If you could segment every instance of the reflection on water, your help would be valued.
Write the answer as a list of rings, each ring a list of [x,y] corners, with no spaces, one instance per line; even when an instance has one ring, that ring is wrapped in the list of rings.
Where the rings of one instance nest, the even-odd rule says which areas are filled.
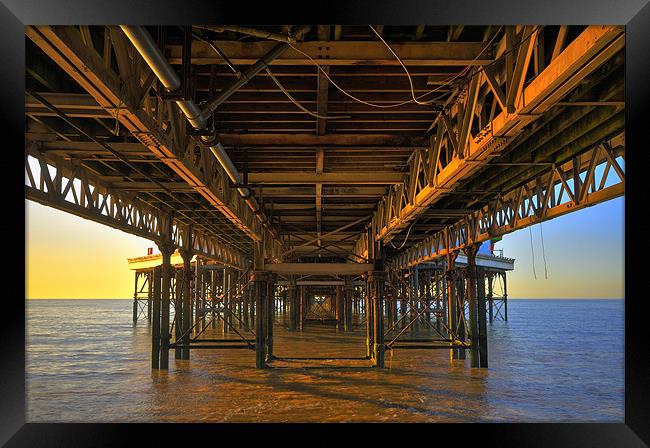
[[[78,422],[82,421],[125,422],[147,421],[220,422],[436,422],[519,421],[524,422],[577,421],[623,421],[624,372],[623,367],[623,300],[574,301],[514,300],[509,301],[509,322],[488,323],[490,369],[470,369],[468,360],[450,362],[448,350],[404,350],[386,354],[386,370],[370,368],[367,359],[309,360],[287,359],[273,362],[275,369],[256,370],[253,350],[193,350],[189,361],[176,361],[171,350],[169,371],[151,372],[149,328],[142,321],[134,328],[131,322],[131,301],[84,300],[76,301],[53,300],[27,302],[27,420],[33,422]],[[275,355],[286,358],[317,357],[363,358],[366,354],[363,327],[350,334],[339,334],[333,325],[308,324],[304,333],[289,334],[282,323],[275,324]]]

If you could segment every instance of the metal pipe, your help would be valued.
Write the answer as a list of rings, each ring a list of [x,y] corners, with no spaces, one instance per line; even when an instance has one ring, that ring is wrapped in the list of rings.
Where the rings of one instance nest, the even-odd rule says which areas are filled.
[[[248,35],[259,38],[289,43],[296,43],[297,41],[296,37],[277,33],[257,30],[252,28],[237,26],[224,26],[207,25],[203,26],[194,26],[197,28],[204,29],[220,33],[227,31],[230,31]]]
[[[272,61],[276,59],[291,46],[287,43],[279,43],[254,64],[241,74],[241,77],[224,90],[215,98],[209,101],[203,108],[202,113],[206,117],[211,115],[214,110],[247,83],[256,75],[267,67]],[[309,30],[310,26],[302,26],[296,33],[296,38],[302,38]]]
[[[132,26],[120,25],[122,30],[166,89],[170,91],[178,90],[181,85],[181,80],[147,31],[142,26]],[[242,185],[242,178],[221,144],[211,137],[201,136],[202,142],[207,145],[224,170],[231,181],[237,185]],[[207,118],[200,110],[193,100],[177,100],[176,103],[192,126],[196,129],[201,130],[206,128]],[[270,229],[270,224],[268,219],[253,196],[251,190],[246,187],[236,187],[239,193],[262,224]]]

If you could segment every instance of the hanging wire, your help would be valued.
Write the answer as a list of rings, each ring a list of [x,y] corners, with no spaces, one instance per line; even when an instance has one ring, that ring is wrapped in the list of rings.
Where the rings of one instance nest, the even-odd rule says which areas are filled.
[[[420,98],[438,90],[445,85],[444,84],[433,90],[419,97],[415,97],[414,85],[410,74],[407,68],[401,59],[391,47],[375,29],[372,25],[369,25],[370,28],[395,57],[403,68],[408,78],[411,90],[413,100],[416,104],[423,105],[429,105],[436,101],[432,100],[427,102],[420,102],[419,99]],[[499,30],[484,47],[472,61],[475,61],[484,53],[486,49],[490,47],[500,30]],[[462,73],[468,71],[470,66],[468,65]],[[450,80],[452,81],[461,75],[458,74]],[[473,75],[468,78],[473,78]]]
[[[342,93],[357,102],[376,108],[390,108],[402,106],[413,102],[412,99],[398,103],[386,105],[374,104],[360,99],[354,96],[343,89],[332,79],[326,71],[322,69],[320,65],[310,56],[292,44],[288,44],[296,51],[300,53],[310,60],[324,75],[332,84],[336,88]],[[459,73],[444,81],[446,83],[436,88],[417,97],[419,99],[432,93],[433,93],[450,84],[458,77],[463,75],[469,71],[469,66]],[[447,94],[444,93],[432,101],[437,101]]]
[[[267,73],[278,87],[290,100],[294,104],[304,112],[308,114],[317,118],[324,119],[340,119],[351,118],[351,116],[322,116],[316,113],[312,112],[307,109],[296,100],[292,96],[282,85],[278,79],[273,74],[268,67],[265,69]]]
[[[542,228],[542,224],[540,221],[539,225],[541,241],[542,252],[544,264],[545,279],[548,279],[547,263],[545,255],[545,248],[543,234]]]
[[[443,81],[443,83],[437,87],[416,97],[413,90],[410,74],[405,68],[403,62],[389,46],[390,50],[396,57],[405,69],[411,85],[413,99],[401,102],[385,105],[375,104],[359,99],[343,89],[330,77],[312,57],[289,42],[290,47],[310,60],[339,91],[353,100],[366,105],[377,108],[390,108],[397,107],[414,102],[421,105],[430,105],[442,99],[447,94],[445,93],[427,102],[419,102],[419,100],[450,85],[458,78],[465,75],[469,71],[471,66],[467,66],[460,72]],[[499,29],[488,43],[483,49],[472,61],[476,61],[491,45],[499,34]],[[514,51],[534,33],[532,33],[522,40],[512,51]],[[486,66],[491,66],[510,52],[506,52],[500,58],[493,61]],[[468,80],[482,71],[483,68],[478,70],[468,78]],[[384,40],[379,36],[383,43],[388,46]],[[377,34],[376,30],[371,26],[372,30]]]
[[[534,250],[533,245],[533,241],[532,230],[530,226],[529,227],[530,243],[531,249],[531,253],[532,267],[534,278],[537,279],[536,274],[535,265]]]
[[[392,240],[390,241],[389,241],[392,247],[398,250],[402,248],[405,244],[408,239],[411,230],[417,221],[419,217],[419,215],[413,222],[409,228],[403,242],[402,243],[399,247],[397,247],[393,244]]]

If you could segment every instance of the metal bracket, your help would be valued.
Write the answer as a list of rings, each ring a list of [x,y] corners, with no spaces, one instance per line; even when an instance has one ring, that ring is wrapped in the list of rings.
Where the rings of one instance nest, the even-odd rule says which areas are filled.
[[[176,90],[174,91],[164,91],[160,92],[160,98],[165,101],[172,101],[185,100],[184,93],[182,90]]]

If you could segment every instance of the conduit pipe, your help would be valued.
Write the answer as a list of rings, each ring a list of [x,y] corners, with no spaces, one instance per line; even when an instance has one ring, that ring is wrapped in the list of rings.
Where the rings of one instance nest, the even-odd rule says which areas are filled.
[[[129,26],[121,25],[120,27],[162,84],[168,91],[177,91],[181,86],[181,80],[144,27],[138,26]],[[213,137],[201,136],[201,140],[211,151],[233,183],[237,185],[243,185],[242,178],[221,144]],[[207,123],[207,118],[192,100],[177,100],[176,103],[192,126],[198,130],[205,130]],[[237,190],[261,223],[271,231],[273,235],[277,236],[270,226],[270,222],[262,210],[248,187],[238,186]]]

